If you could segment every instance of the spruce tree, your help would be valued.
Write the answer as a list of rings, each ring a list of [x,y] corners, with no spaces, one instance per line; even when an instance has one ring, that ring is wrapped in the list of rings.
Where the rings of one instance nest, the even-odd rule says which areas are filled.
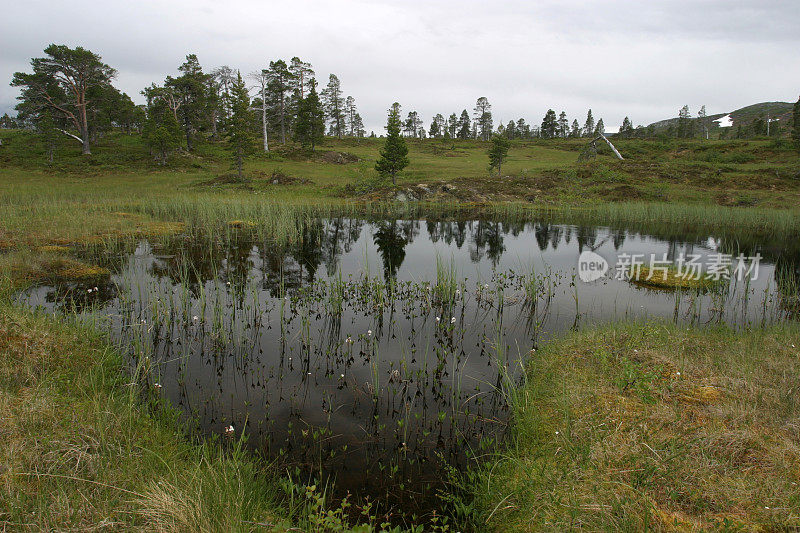
[[[510,147],[510,143],[503,135],[494,134],[491,140],[491,146],[488,153],[489,154],[490,168],[497,168],[498,174],[499,176],[501,173],[501,167],[503,162],[506,158]]]
[[[226,125],[227,140],[233,151],[238,180],[242,180],[243,160],[252,151],[254,140],[253,132],[254,120],[253,114],[250,108],[250,100],[247,88],[239,72],[230,89],[230,109],[231,113]]]
[[[469,139],[471,135],[471,120],[469,114],[465,108],[461,114],[459,119],[457,137],[460,139]]]
[[[409,164],[408,153],[408,149],[401,134],[400,104],[395,102],[389,111],[386,129],[387,129],[387,135],[384,147],[380,152],[380,157],[375,166],[376,171],[383,177],[391,177],[393,184],[396,184],[396,174]]]

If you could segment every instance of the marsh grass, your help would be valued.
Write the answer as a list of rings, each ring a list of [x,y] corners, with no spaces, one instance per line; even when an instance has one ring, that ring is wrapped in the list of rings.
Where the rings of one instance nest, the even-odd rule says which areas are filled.
[[[528,360],[527,382],[516,397],[515,435],[504,454],[488,463],[478,481],[473,479],[476,525],[495,531],[522,531],[579,529],[627,531],[656,530],[790,530],[800,526],[800,460],[797,451],[797,419],[800,414],[800,402],[793,392],[798,385],[800,328],[793,323],[735,333],[727,328],[701,330],[659,323],[616,324],[578,331],[547,345]]]

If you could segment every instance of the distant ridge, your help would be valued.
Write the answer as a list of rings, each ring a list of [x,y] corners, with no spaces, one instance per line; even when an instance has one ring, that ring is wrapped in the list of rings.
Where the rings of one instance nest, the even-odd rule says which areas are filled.
[[[776,120],[785,127],[791,121],[793,104],[788,102],[762,102],[737,109],[731,112],[708,115],[709,128],[711,132],[726,127],[736,128],[740,126],[745,127],[758,118],[766,119],[767,114],[771,120]],[[672,126],[677,127],[679,121],[677,117],[661,120],[648,125],[653,127],[655,132],[658,133]],[[697,109],[692,109],[693,118],[696,118]]]

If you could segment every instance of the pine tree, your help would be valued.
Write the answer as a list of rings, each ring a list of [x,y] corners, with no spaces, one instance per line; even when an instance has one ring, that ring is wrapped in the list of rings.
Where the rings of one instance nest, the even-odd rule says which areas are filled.
[[[705,138],[708,139],[709,137],[709,130],[707,122],[707,117],[706,106],[702,105],[698,113],[698,118],[701,126],[705,134]]]
[[[556,117],[555,110],[549,109],[543,119],[541,126],[541,133],[542,137],[548,139],[556,137],[558,132],[558,122]]]
[[[254,120],[253,114],[250,108],[250,100],[247,88],[239,72],[230,89],[230,116],[226,125],[227,140],[233,151],[238,180],[242,180],[243,162],[246,156],[252,152],[254,140],[253,132]]]
[[[458,130],[458,119],[455,113],[452,113],[448,119],[447,128],[449,135],[449,137],[453,139],[456,138]]]
[[[187,150],[193,150],[193,138],[195,133],[202,130],[206,126],[203,122],[206,117],[206,107],[207,90],[206,90],[208,75],[204,74],[195,54],[188,54],[184,63],[178,68],[182,74],[177,78],[166,77],[165,88],[170,88],[174,90],[175,94],[180,101],[179,120],[183,128],[186,141]]]
[[[322,91],[322,95],[325,105],[325,110],[330,121],[334,133],[337,138],[341,139],[345,131],[345,102],[342,96],[341,84],[339,78],[334,74],[330,74],[327,87]]]
[[[584,124],[583,131],[583,137],[589,137],[593,135],[595,130],[595,124],[591,108],[588,111],[586,120]]]
[[[558,135],[563,138],[567,138],[569,131],[569,124],[566,113],[563,111],[559,114],[558,125]]]
[[[289,97],[291,86],[292,75],[284,60],[278,60],[276,61],[270,61],[267,73],[268,84],[267,87],[267,104],[271,115],[275,117],[280,126],[281,143],[286,144],[286,134],[290,119]]]
[[[408,153],[408,149],[400,133],[401,128],[400,109],[400,104],[396,102],[392,105],[389,111],[386,129],[387,135],[384,147],[380,152],[380,157],[375,166],[376,171],[383,177],[391,177],[393,185],[396,184],[396,174],[403,169],[409,164]]]
[[[309,89],[308,96],[300,100],[298,106],[298,111],[294,133],[296,141],[300,142],[304,148],[309,148],[313,151],[317,145],[323,142],[325,130],[325,114],[316,89],[316,80],[312,77],[307,83]]]
[[[581,136],[581,132],[579,123],[578,123],[577,119],[574,119],[572,125],[570,136],[576,138]]]
[[[793,109],[792,132],[792,137],[798,150],[800,150],[800,98],[798,98],[798,101],[794,104]]]
[[[510,147],[510,143],[504,136],[495,134],[491,139],[492,143],[488,153],[489,154],[490,168],[497,168],[499,176],[501,173],[501,167],[503,162],[506,158]]]
[[[491,110],[491,105],[486,97],[480,97],[477,101],[474,110],[474,115],[480,136],[482,140],[489,140],[492,133],[493,126],[493,122]]]
[[[691,114],[688,105],[684,105],[679,111],[678,119],[677,134],[678,138],[684,138],[689,136],[689,123],[691,119]]]
[[[627,115],[623,121],[621,128],[620,126],[619,135],[622,137],[630,137],[633,132],[633,127],[632,123]]]

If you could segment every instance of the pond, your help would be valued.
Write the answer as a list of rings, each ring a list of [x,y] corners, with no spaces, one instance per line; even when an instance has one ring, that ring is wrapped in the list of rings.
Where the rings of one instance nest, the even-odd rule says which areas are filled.
[[[422,515],[438,506],[436,495],[451,469],[462,470],[501,441],[509,423],[509,397],[524,378],[523,363],[550,336],[569,329],[612,320],[657,318],[695,324],[761,325],[794,317],[797,311],[798,244],[694,234],[677,239],[637,233],[628,229],[489,220],[364,220],[337,218],[304,222],[299,241],[289,246],[257,238],[247,229],[232,230],[226,238],[199,238],[186,235],[157,241],[135,240],[110,250],[83,250],[85,257],[112,270],[107,281],[33,287],[18,296],[20,302],[52,312],[68,312],[100,322],[150,389],[197,423],[201,432],[233,441],[246,434],[247,445],[276,461],[299,482],[334,482],[333,495],[381,502],[381,511],[396,516]],[[627,279],[625,264],[635,257],[673,265],[691,256],[720,279],[695,290],[659,290]],[[588,283],[578,265],[589,251],[608,263],[607,275]],[[737,271],[739,253],[746,268]]]

